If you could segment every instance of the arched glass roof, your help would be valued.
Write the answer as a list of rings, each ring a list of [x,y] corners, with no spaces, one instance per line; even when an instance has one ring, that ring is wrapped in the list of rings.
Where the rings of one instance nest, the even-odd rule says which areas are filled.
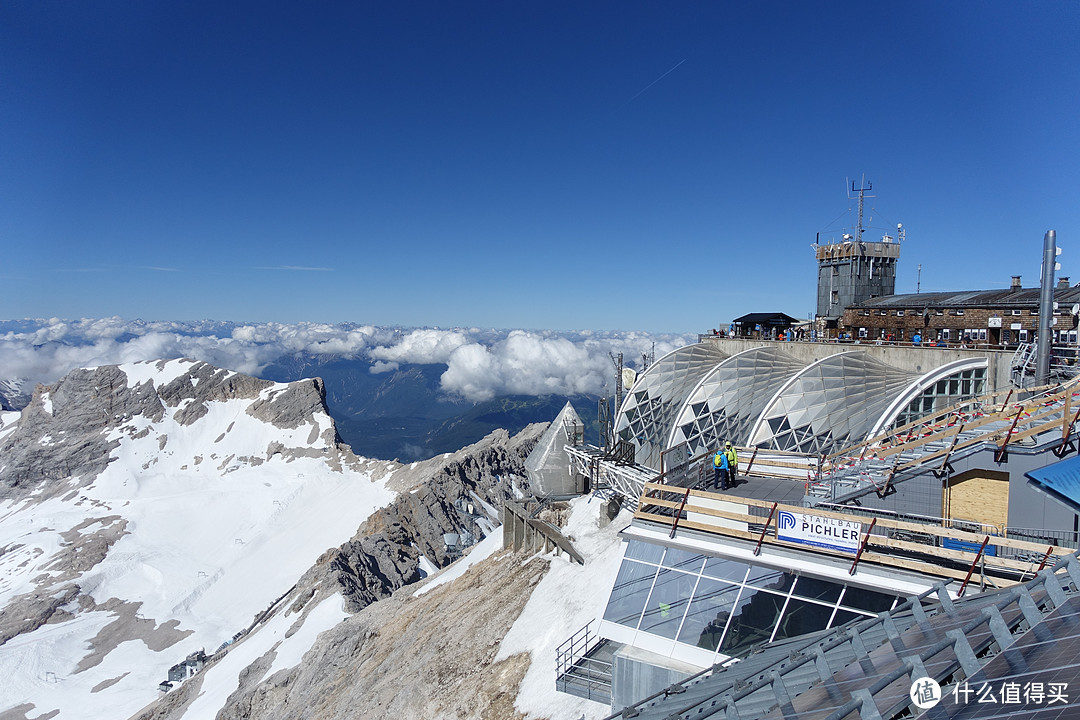
[[[618,438],[636,445],[636,462],[659,471],[661,453],[675,417],[679,412],[688,394],[708,372],[728,356],[711,343],[698,343],[675,350],[659,359],[640,376],[625,398],[616,421],[615,433]]]
[[[919,398],[919,405],[936,408],[981,391],[986,364],[985,358],[960,359],[922,373],[904,371],[879,360],[866,350],[842,351],[807,364],[806,355],[782,344],[751,348],[730,357],[709,342],[676,349],[653,364],[631,388],[616,419],[616,437],[635,446],[635,463],[660,471],[662,453],[685,442],[692,456],[714,450],[726,439],[740,445],[815,454],[835,451],[869,438],[893,421]]]
[[[738,445],[747,445],[750,432],[769,402],[780,388],[806,366],[805,362],[793,358],[774,347],[758,347],[733,355],[715,366],[690,393],[674,422],[667,446],[671,447],[685,441],[693,455],[717,449],[722,441],[729,440]]]
[[[750,444],[768,448],[818,454],[864,439],[896,397],[912,386],[922,374],[905,372],[881,362],[861,350],[832,355],[810,365],[792,379],[779,391],[760,418],[749,436]]]

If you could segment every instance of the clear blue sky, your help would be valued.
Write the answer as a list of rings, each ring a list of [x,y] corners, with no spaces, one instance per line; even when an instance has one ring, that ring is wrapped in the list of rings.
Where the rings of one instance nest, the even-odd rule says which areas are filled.
[[[1002,288],[1017,273],[1036,284],[1045,230],[1057,230],[1063,275],[1080,278],[1080,4],[1071,1],[846,3],[758,2],[352,2],[317,4],[116,1],[81,3],[5,0],[0,15],[0,318],[121,316],[161,320],[309,321],[568,329],[708,330],[748,311],[780,311],[802,317],[813,310],[816,277],[811,245],[817,232],[836,237],[853,219],[844,184],[864,173],[874,186],[873,226],[907,228],[896,291],[913,292],[920,262],[923,290]]]

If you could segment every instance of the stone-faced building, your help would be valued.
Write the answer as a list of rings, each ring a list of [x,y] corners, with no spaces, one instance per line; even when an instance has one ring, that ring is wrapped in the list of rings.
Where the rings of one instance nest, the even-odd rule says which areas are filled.
[[[918,332],[925,343],[942,340],[954,345],[966,338],[973,344],[1006,347],[1036,340],[1039,317],[1039,288],[1022,288],[1019,276],[1014,276],[1011,288],[999,290],[918,293],[885,296],[868,299],[845,308],[840,321],[840,330],[856,338],[873,341],[890,338],[898,342],[908,342]],[[1077,340],[1077,312],[1080,308],[1080,287],[1069,287],[1069,278],[1061,277],[1055,289],[1054,300],[1056,304],[1053,342],[1075,344]]]

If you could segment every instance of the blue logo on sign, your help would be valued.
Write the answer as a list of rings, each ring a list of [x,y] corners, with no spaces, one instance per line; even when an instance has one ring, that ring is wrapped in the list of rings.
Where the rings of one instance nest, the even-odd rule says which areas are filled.
[[[785,511],[780,511],[778,519],[779,528],[785,530],[795,528],[797,524],[794,516],[792,513]]]

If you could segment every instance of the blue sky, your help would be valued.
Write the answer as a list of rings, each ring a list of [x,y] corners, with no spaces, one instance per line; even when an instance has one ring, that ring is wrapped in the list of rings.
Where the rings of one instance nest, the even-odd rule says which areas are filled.
[[[748,311],[780,311],[802,317],[814,309],[814,234],[835,238],[855,220],[845,184],[865,174],[875,188],[867,213],[881,233],[902,221],[908,232],[900,260],[897,292],[914,292],[919,263],[923,290],[1002,288],[1015,273],[1036,284],[1044,232],[1057,230],[1063,274],[1080,282],[1080,42],[1080,4],[1073,2],[734,3],[411,2],[407,3],[73,3],[9,0],[0,6],[0,317],[101,317],[252,322],[354,322],[384,325],[704,332]]]

